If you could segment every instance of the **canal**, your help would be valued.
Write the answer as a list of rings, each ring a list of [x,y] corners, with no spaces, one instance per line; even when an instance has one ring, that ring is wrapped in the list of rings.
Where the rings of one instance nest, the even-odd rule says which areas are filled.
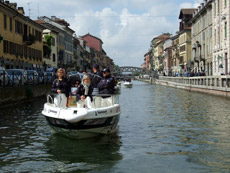
[[[122,112],[119,124],[118,134],[111,137],[107,136],[82,140],[71,139],[56,135],[51,135],[49,126],[41,113],[45,99],[23,104],[0,109],[0,172],[103,172],[127,173],[140,172],[146,173],[161,172],[230,172],[230,101],[220,97],[210,96],[162,86],[156,85],[150,85],[145,83],[134,81],[133,89],[123,88],[120,97],[120,103],[122,108]]]

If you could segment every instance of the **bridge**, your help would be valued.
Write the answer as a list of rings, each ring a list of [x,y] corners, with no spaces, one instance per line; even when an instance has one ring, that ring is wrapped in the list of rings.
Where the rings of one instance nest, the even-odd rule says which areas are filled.
[[[114,71],[112,72],[115,73],[122,73],[126,72],[131,73],[146,73],[146,71],[139,67],[127,66],[122,66],[124,67],[120,67]]]

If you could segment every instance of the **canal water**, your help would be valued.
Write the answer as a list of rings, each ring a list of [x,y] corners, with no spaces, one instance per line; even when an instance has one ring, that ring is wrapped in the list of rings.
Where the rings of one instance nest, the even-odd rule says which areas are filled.
[[[45,99],[38,100],[33,102],[0,109],[0,172],[70,172],[127,173],[140,172],[144,173],[167,172],[230,172],[230,101],[223,98],[207,95],[156,85],[151,85],[144,83],[134,81],[134,85],[132,89],[122,88],[120,99],[122,111],[117,135],[80,140],[71,139],[61,136],[50,134],[50,129],[41,113]]]

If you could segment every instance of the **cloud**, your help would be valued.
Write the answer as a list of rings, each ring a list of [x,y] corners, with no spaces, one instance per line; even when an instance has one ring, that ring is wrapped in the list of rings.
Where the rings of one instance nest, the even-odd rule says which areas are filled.
[[[52,0],[48,1],[42,0],[34,0],[30,5],[32,12],[32,18],[37,18],[37,5],[40,4],[40,8],[39,12],[41,16],[45,15],[49,17],[54,15],[66,19],[71,24],[71,28],[75,30],[77,35],[80,36],[89,32],[91,34],[101,38],[104,42],[103,47],[109,56],[114,59],[115,63],[121,66],[126,65],[140,66],[143,63],[144,55],[148,50],[150,46],[150,42],[154,37],[163,33],[164,32],[169,32],[173,34],[179,29],[178,18],[180,8],[189,8],[194,7],[202,1],[200,0],[132,0],[63,0]],[[27,4],[30,0],[20,0],[18,4],[25,7],[26,14],[28,14],[28,8]]]

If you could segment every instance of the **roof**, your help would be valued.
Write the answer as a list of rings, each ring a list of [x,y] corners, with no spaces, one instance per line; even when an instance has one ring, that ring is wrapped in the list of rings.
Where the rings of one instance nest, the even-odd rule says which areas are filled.
[[[197,9],[193,8],[189,8],[185,9],[181,9],[179,17],[179,19],[182,19],[183,15],[192,15],[195,11]]]
[[[158,36],[154,38],[153,38],[152,42],[155,40],[159,40],[161,42],[165,40],[170,38],[171,36],[172,35],[168,33],[164,33],[164,34]]]
[[[83,38],[87,36],[93,37],[94,38],[100,41],[101,41],[102,45],[103,43],[103,41],[99,38],[90,34],[91,33],[86,34],[80,37]]]

